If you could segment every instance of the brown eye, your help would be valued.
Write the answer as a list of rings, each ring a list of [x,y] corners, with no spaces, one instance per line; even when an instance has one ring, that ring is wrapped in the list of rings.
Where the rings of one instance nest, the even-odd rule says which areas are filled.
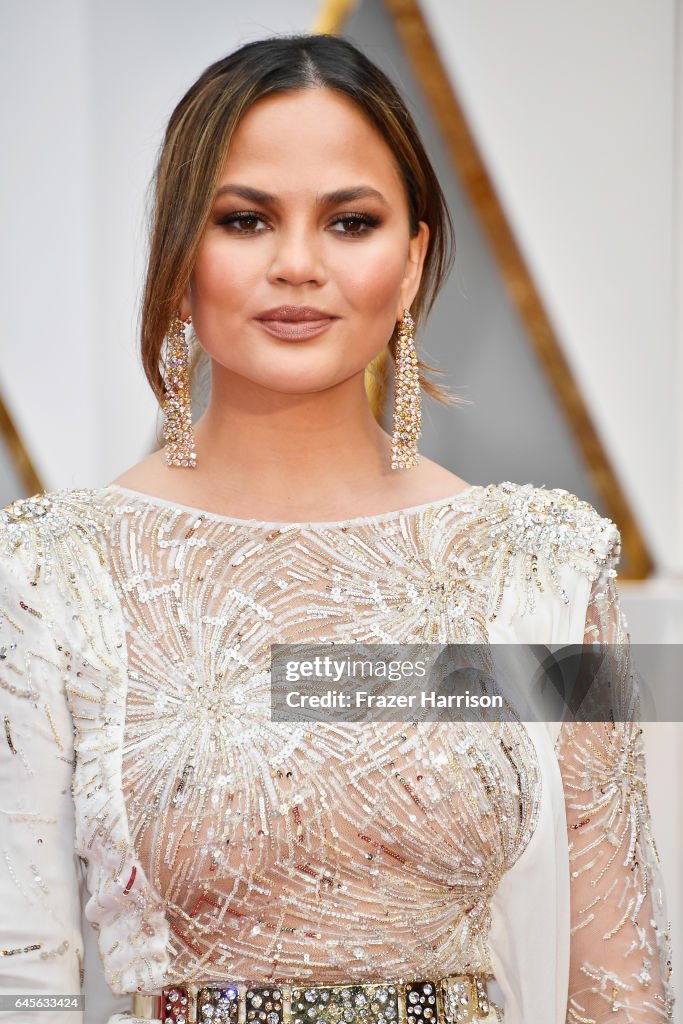
[[[258,233],[265,229],[257,225],[266,225],[261,217],[255,213],[251,212],[238,212],[228,214],[218,220],[218,224],[232,228],[235,233],[250,234]]]
[[[368,233],[379,224],[379,220],[367,214],[350,214],[337,217],[333,223],[335,231],[340,224],[342,229],[335,232],[340,234],[353,237],[357,237]]]

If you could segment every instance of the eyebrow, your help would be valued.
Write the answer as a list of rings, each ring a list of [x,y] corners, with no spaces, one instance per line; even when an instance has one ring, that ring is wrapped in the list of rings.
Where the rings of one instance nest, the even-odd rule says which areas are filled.
[[[354,187],[340,189],[318,196],[319,205],[337,205],[362,199],[377,199],[385,206],[389,205],[382,193],[370,186],[363,185]],[[219,188],[215,195],[215,199],[227,194],[252,202],[268,205],[278,205],[280,201],[277,196],[258,189],[237,184],[228,184]]]

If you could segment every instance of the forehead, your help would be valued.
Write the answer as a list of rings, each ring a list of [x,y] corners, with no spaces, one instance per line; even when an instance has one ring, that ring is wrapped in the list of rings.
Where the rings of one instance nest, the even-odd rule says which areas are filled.
[[[233,135],[222,170],[220,184],[237,181],[280,194],[289,189],[303,190],[313,185],[317,193],[361,182],[374,185],[387,196],[402,191],[402,180],[392,150],[362,110],[347,96],[325,88],[308,88],[261,98],[255,102],[240,121]]]

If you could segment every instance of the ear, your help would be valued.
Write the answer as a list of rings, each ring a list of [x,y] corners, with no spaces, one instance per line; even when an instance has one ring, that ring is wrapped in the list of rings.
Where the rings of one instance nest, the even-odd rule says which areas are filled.
[[[183,292],[179,306],[179,315],[181,320],[186,321],[192,311],[191,300],[191,287],[189,283]]]
[[[405,275],[401,284],[397,320],[402,317],[404,310],[409,309],[417,293],[421,281],[424,264],[428,249],[429,241],[429,228],[427,223],[420,221],[417,232],[410,240]]]

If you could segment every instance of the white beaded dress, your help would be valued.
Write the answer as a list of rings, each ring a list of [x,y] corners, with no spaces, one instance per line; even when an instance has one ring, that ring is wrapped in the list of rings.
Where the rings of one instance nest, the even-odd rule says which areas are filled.
[[[665,900],[650,819],[641,729],[637,723],[397,722],[349,725],[271,722],[269,652],[271,643],[357,643],[626,644],[630,641],[615,589],[621,537],[615,525],[569,491],[505,481],[408,509],[330,523],[274,523],[221,516],[122,488],[64,489],[14,502],[0,512],[0,694],[4,723],[0,746],[0,993],[79,993],[85,984],[86,1012],[22,1012],[23,1024],[112,1024],[129,1020],[130,993],[156,991],[168,984],[287,978],[322,983],[482,972],[493,975],[491,1019],[509,1024],[650,1023],[672,1019],[671,959]]]

